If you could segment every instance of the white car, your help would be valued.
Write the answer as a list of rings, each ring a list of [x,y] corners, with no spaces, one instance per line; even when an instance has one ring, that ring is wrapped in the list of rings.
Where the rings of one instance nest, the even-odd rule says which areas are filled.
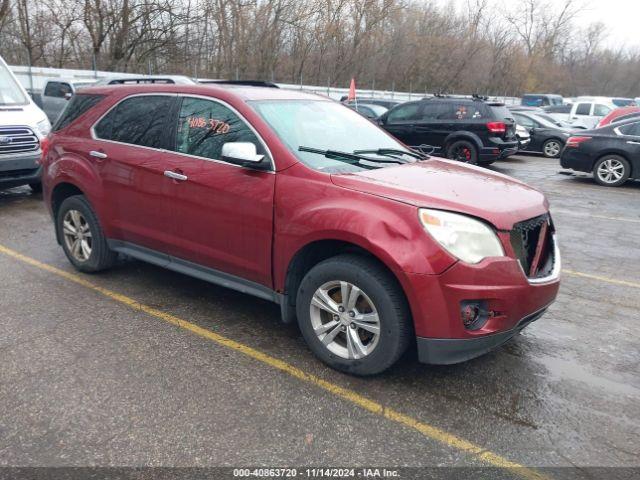
[[[525,150],[528,145],[530,144],[531,140],[530,133],[528,129],[521,125],[516,124],[516,136],[518,140],[518,150]]]
[[[42,141],[47,136],[51,129],[51,125],[45,113],[35,104],[22,85],[18,81],[0,56],[0,189],[29,184],[35,192],[41,189],[40,177],[41,169],[37,162],[40,158]]]
[[[551,109],[546,110],[547,114],[557,120],[562,122],[566,122],[571,128],[580,129],[595,129],[599,121],[614,109],[618,108],[610,97],[578,97],[572,105],[569,113],[556,113]]]

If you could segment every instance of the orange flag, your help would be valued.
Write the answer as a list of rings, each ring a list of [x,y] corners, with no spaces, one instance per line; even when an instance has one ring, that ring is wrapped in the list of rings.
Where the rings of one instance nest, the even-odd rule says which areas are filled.
[[[350,101],[352,101],[356,99],[356,92],[355,79],[353,78],[352,77],[349,90],[348,99]]]

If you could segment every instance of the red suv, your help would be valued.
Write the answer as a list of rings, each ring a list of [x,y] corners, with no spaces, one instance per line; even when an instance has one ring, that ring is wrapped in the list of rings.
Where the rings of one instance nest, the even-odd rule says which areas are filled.
[[[555,299],[559,285],[560,259],[547,201],[541,192],[506,176],[442,159],[431,159],[412,151],[348,107],[316,95],[271,88],[189,85],[140,85],[88,88],[74,97],[56,124],[42,160],[44,197],[55,222],[57,237],[71,263],[82,272],[96,272],[112,265],[120,253],[278,303],[285,323],[296,320],[313,353],[334,368],[359,375],[375,374],[391,366],[415,341],[421,362],[449,365],[476,357],[503,343],[539,317]]]

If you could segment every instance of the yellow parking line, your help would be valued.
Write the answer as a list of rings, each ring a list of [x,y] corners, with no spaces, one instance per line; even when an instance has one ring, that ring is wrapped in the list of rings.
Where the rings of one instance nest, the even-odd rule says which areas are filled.
[[[186,330],[221,345],[246,355],[256,360],[302,381],[320,388],[371,413],[385,418],[396,423],[410,428],[431,439],[474,456],[492,466],[508,470],[517,475],[528,480],[544,480],[548,478],[536,471],[514,462],[464,439],[429,424],[420,421],[368,398],[356,392],[308,373],[294,366],[251,347],[226,337],[170,314],[140,303],[132,298],[99,286],[86,280],[82,276],[71,273],[41,262],[4,246],[0,245],[0,252],[17,260],[59,276],[103,295],[111,299]]]
[[[619,217],[615,216],[608,216],[590,213],[576,212],[568,210],[553,208],[551,213],[557,213],[562,215],[566,215],[583,218],[589,219],[590,218],[595,218],[609,220],[626,222],[633,223],[640,223],[640,218]]]
[[[571,270],[563,269],[562,272],[567,275],[579,277],[596,280],[612,284],[626,286],[634,288],[640,288],[640,283],[633,282],[624,280],[620,280],[607,277],[584,273]]]

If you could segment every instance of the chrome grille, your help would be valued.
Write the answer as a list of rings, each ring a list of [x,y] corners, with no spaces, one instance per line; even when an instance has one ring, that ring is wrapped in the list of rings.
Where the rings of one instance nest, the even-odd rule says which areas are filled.
[[[0,127],[0,155],[15,154],[31,152],[36,152],[39,148],[39,140],[36,134],[29,127],[17,126],[12,126],[10,127]]]

